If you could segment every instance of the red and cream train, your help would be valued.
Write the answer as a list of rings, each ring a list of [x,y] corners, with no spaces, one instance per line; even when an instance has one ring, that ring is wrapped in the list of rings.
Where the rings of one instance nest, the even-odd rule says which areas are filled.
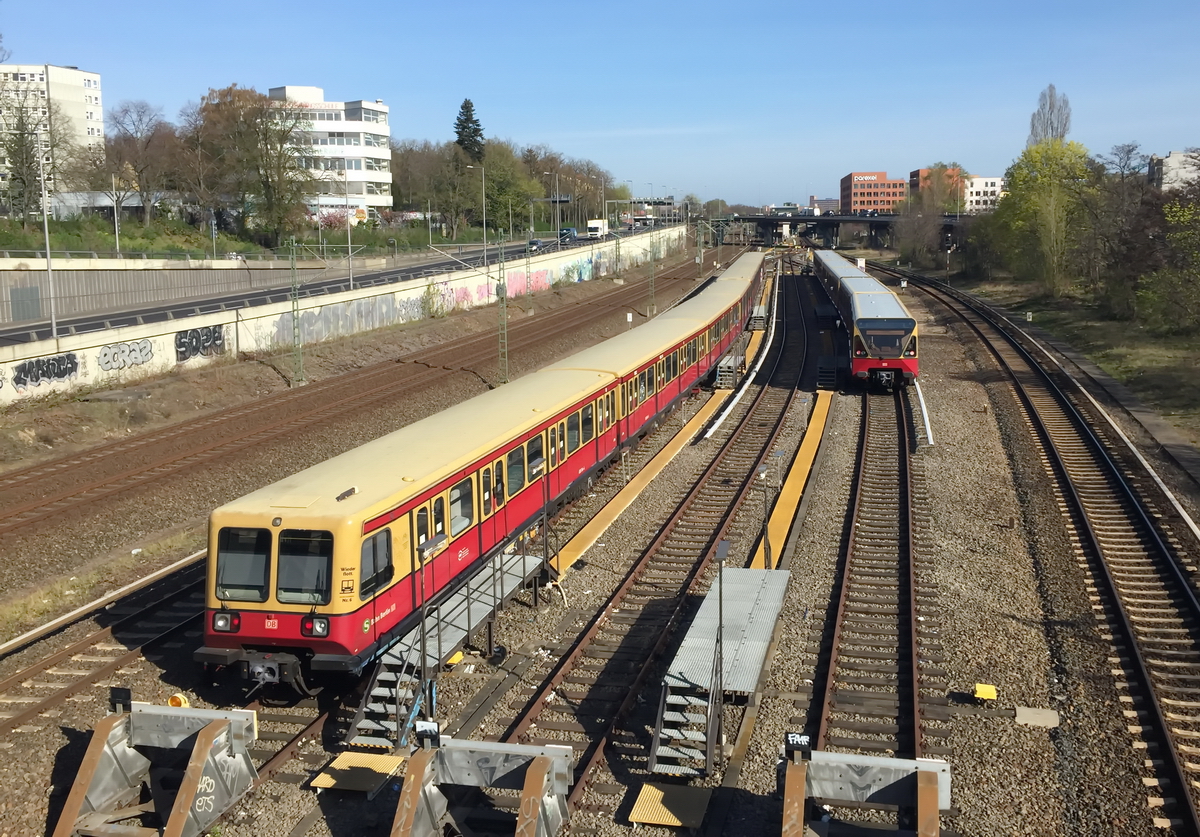
[[[761,286],[764,255],[748,252],[694,296],[642,326],[215,509],[210,518],[204,644],[194,656],[205,665],[234,667],[249,681],[290,684],[304,693],[312,677],[334,672],[357,673],[415,625],[425,593],[432,602],[451,591],[488,558],[538,522],[544,506],[580,489],[706,375],[742,332]]]

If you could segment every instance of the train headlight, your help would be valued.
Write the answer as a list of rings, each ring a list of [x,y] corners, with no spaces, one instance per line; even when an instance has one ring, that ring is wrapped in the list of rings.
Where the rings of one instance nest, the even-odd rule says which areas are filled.
[[[216,632],[237,632],[240,630],[241,618],[240,613],[231,611],[217,611],[213,613],[212,622],[212,629]]]
[[[329,622],[327,617],[309,615],[302,618],[301,623],[301,632],[303,636],[318,637],[327,637],[329,634]]]

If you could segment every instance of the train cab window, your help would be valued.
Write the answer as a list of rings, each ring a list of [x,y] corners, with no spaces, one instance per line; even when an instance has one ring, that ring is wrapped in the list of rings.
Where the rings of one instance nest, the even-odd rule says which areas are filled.
[[[566,422],[567,452],[569,454],[577,450],[581,442],[580,423],[580,416],[577,412],[569,415]]]
[[[280,603],[312,604],[325,605],[330,601],[333,548],[333,537],[330,531],[292,529],[282,531],[279,536],[278,561],[278,576],[276,586],[276,597]]]
[[[873,318],[868,320],[860,319],[856,324],[869,356],[880,358],[899,358],[915,327],[915,320],[903,318],[889,319]]]
[[[580,415],[580,440],[583,444],[589,441],[594,437],[594,408],[592,404],[588,404],[582,408]]]
[[[265,602],[269,591],[268,572],[271,544],[271,533],[268,529],[226,527],[219,531],[217,540],[216,597],[222,600],[256,602]]]
[[[557,427],[552,427],[549,432],[549,440],[550,468],[552,469],[557,466],[558,458],[558,446],[557,442],[558,438],[558,431]]]
[[[520,446],[509,452],[506,457],[507,469],[508,496],[513,497],[525,487],[525,452],[524,447]]]
[[[360,599],[365,599],[387,585],[393,577],[392,544],[390,530],[385,529],[365,540],[362,545],[360,567]]]
[[[449,495],[450,507],[450,536],[456,536],[471,527],[474,521],[474,508],[472,479],[469,477],[451,488]]]

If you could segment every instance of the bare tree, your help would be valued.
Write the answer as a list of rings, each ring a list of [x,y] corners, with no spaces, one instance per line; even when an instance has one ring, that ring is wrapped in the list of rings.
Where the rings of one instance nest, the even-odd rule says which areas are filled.
[[[1054,85],[1050,85],[1040,93],[1038,107],[1030,117],[1030,133],[1026,147],[1031,147],[1047,140],[1063,140],[1070,130],[1071,111],[1068,96],[1058,94]]]
[[[133,175],[136,190],[142,202],[144,224],[148,224],[152,218],[154,205],[160,197],[165,183],[174,136],[172,128],[164,121],[161,109],[140,100],[122,102],[109,112],[108,120],[115,132],[112,138],[112,156],[124,163],[117,168],[127,168]]]

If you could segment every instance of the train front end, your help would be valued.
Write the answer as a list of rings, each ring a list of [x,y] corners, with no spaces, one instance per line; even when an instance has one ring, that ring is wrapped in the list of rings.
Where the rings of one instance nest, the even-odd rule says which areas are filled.
[[[886,389],[891,389],[897,385],[908,386],[918,377],[919,369],[917,324],[911,317],[892,317],[888,318],[861,318],[855,323],[851,351],[851,375],[864,383],[869,382]]]
[[[338,592],[349,582],[352,588],[358,573],[342,572],[338,543],[359,543],[340,521],[320,522],[287,513],[297,509],[277,509],[266,513],[219,509],[210,518],[204,633],[204,645],[194,653],[195,660],[208,666],[232,668],[255,689],[270,684],[284,684],[303,694],[312,694],[313,669],[353,671],[365,643],[361,612],[349,612]]]

